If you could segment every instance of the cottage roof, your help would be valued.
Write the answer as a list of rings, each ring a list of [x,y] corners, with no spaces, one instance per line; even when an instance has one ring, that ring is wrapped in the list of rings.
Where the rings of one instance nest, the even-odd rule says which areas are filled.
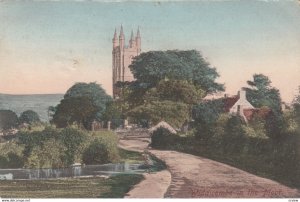
[[[237,94],[236,96],[228,97],[224,98],[224,104],[225,112],[229,112],[230,110],[239,99],[239,97]]]
[[[269,108],[265,107],[262,108],[248,109],[243,109],[243,111],[245,118],[249,121],[255,116],[257,116],[264,119],[273,111]]]
[[[160,128],[164,128],[168,130],[172,133],[175,134],[177,133],[175,129],[166,122],[164,121],[159,122],[157,125],[154,126],[149,129],[149,132],[152,133],[158,129]]]

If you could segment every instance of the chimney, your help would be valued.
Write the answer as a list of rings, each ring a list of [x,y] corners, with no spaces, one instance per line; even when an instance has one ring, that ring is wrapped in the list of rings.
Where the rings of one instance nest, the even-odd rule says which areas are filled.
[[[246,100],[246,91],[243,89],[242,88],[239,92],[239,99],[242,100]]]

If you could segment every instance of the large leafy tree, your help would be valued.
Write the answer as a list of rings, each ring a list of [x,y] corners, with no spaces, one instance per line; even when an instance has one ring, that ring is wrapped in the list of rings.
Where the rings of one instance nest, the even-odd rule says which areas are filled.
[[[199,103],[204,96],[208,94],[224,90],[224,85],[215,82],[216,78],[219,76],[215,68],[211,67],[209,63],[202,57],[200,53],[194,50],[185,51],[173,50],[171,51],[154,51],[143,53],[134,59],[130,68],[136,80],[128,84],[123,97],[124,103],[128,103],[129,109],[127,115],[136,118],[147,118],[150,122],[155,123],[161,120],[169,121],[171,125],[178,127],[186,121],[190,120],[191,110],[193,105]],[[178,113],[175,113],[176,107]],[[170,116],[168,119],[166,115]]]
[[[35,111],[31,110],[27,110],[23,112],[22,112],[19,119],[20,123],[25,123],[30,124],[40,122],[40,120],[39,116]]]
[[[202,56],[198,51],[194,50],[181,51],[177,50],[170,50],[168,51],[152,51],[144,53],[134,58],[131,65],[129,67],[134,76],[136,80],[135,86],[136,85],[143,88],[148,88],[155,87],[160,81],[164,79],[177,80],[185,80],[189,81],[198,86],[202,89],[207,93],[212,93],[225,90],[223,84],[216,83],[215,81],[219,76],[215,68],[210,65]]]
[[[87,97],[75,97],[73,98],[63,99],[57,107],[56,113],[54,115],[52,121],[58,128],[66,127],[73,124],[78,124],[79,126],[83,126],[87,129],[89,129],[90,125],[95,118],[96,118],[97,108],[97,107],[93,105],[93,103],[91,99]]]
[[[254,107],[261,107],[266,106],[270,107],[273,111],[275,113],[280,113],[281,111],[281,99],[280,95],[279,90],[274,87],[271,86],[271,82],[269,78],[266,76],[262,74],[254,74],[253,76],[253,80],[247,81],[247,82],[250,87],[246,88],[247,94],[247,98]]]
[[[267,136],[274,139],[279,139],[285,136],[285,123],[281,108],[281,99],[280,95],[279,90],[271,86],[271,80],[266,76],[262,74],[254,74],[253,79],[247,82],[250,87],[246,88],[247,94],[247,98],[251,104],[258,108],[263,107],[269,107],[272,111],[266,118],[266,128]]]
[[[77,83],[71,87],[66,93],[63,100],[61,100],[60,104],[55,107],[55,112],[52,121],[56,126],[61,127],[65,127],[71,124],[76,123],[81,126],[83,126],[87,129],[90,129],[91,123],[95,120],[102,120],[104,112],[105,112],[107,103],[111,101],[111,97],[107,95],[103,88],[99,84],[93,83]]]
[[[190,120],[190,113],[193,105],[197,103],[202,99],[205,94],[203,90],[189,82],[184,80],[161,80],[156,86],[148,90],[145,94],[143,98],[143,104],[141,104],[128,111],[127,115],[137,120],[147,120],[154,124],[158,123],[158,122],[163,120],[167,122],[175,127],[180,127],[186,121]]]
[[[15,112],[14,112],[10,110],[0,110],[0,129],[4,129],[4,130],[13,128],[17,127],[19,122],[18,117]]]
[[[110,96],[106,94],[105,90],[98,84],[94,82],[88,83],[79,82],[74,85],[70,88],[68,90],[64,96],[64,99],[72,98],[77,97],[88,97],[97,108],[97,112],[96,117],[97,119],[101,119],[106,107],[106,103],[112,100]]]

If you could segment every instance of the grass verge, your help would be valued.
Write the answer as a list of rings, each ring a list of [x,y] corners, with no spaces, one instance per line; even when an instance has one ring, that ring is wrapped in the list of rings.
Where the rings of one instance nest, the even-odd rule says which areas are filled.
[[[133,164],[138,163],[140,163],[144,161],[144,159],[141,153],[140,152],[130,151],[123,149],[119,148],[120,162],[125,162]]]
[[[100,198],[123,198],[126,193],[136,184],[143,180],[143,176],[135,174],[114,175],[113,177],[107,179],[99,177],[87,178],[68,178],[62,179],[40,180],[20,180],[4,181],[0,181],[0,197],[5,198]]]

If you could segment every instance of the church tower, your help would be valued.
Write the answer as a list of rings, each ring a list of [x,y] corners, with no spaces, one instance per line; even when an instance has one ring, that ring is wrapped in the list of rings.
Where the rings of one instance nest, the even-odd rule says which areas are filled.
[[[134,78],[129,68],[129,66],[131,63],[133,58],[141,53],[141,39],[139,27],[135,38],[134,34],[132,30],[131,35],[128,45],[125,44],[125,36],[123,30],[123,26],[121,25],[119,36],[119,41],[117,35],[117,31],[115,28],[114,36],[112,40],[113,45],[112,56],[112,72],[113,94],[113,98],[115,99],[120,98],[121,94],[121,89],[116,87],[116,83],[120,81],[122,82],[127,81],[132,81],[135,79]]]

